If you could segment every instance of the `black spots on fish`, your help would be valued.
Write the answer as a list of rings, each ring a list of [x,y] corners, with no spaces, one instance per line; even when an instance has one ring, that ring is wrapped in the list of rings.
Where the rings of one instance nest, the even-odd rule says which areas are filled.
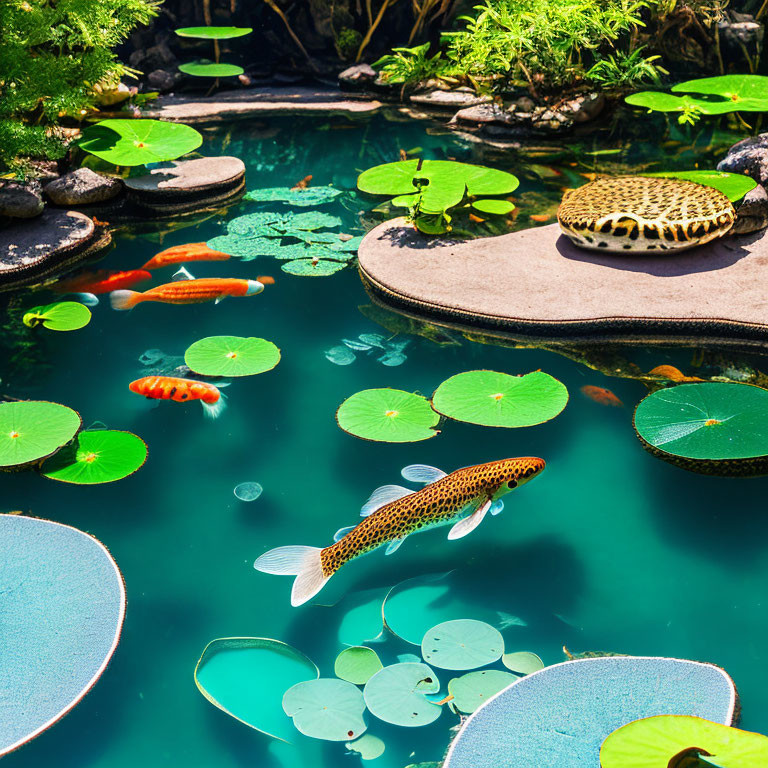
[[[172,398],[175,394],[177,390],[177,387],[175,386],[170,390],[169,397],[171,397]]]
[[[189,396],[189,394],[185,392],[186,393],[182,393],[181,398],[183,400],[187,399]]]

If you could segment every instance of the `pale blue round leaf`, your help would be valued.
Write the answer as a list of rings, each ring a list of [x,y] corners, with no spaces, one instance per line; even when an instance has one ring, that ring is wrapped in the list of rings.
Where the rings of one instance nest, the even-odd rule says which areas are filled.
[[[504,643],[501,633],[494,627],[484,622],[470,619],[459,619],[442,623],[427,631],[421,645],[423,658],[429,663],[442,669],[457,670],[475,669],[495,662],[503,655]]]
[[[363,692],[366,705],[374,716],[391,724],[408,727],[415,727],[427,725],[438,719],[443,709],[427,699],[425,694],[435,694],[441,689],[436,675],[430,667],[421,663],[399,663],[384,668],[370,678]]]
[[[453,703],[460,712],[470,714],[496,694],[518,679],[515,675],[505,671],[491,669],[472,672],[451,680],[448,685],[448,692],[453,698]]]
[[[301,733],[312,738],[333,741],[345,741],[357,738],[365,732],[367,726],[362,717],[366,707],[362,692],[352,683],[342,680],[330,678],[322,678],[298,683],[287,690],[283,697],[283,708],[286,714],[292,718],[295,726]]]

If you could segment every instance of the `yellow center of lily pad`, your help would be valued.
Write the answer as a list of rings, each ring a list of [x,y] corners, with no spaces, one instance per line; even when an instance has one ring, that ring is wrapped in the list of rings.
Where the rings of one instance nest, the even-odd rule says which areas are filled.
[[[396,417],[399,413],[399,411],[395,410],[389,410],[385,412],[386,417],[392,418]]]
[[[16,431],[11,431],[9,434],[10,438],[15,439],[19,437],[20,436],[18,432]]]
[[[710,418],[712,419],[708,419],[705,423],[705,426],[710,426],[717,425],[722,423],[721,421],[713,418]]]
[[[236,358],[237,357],[237,353],[233,351],[227,353],[226,357],[232,359]]]
[[[490,397],[496,401],[497,401],[501,400],[504,396],[504,394],[502,393],[497,393],[490,396]]]
[[[99,456],[95,453],[89,453],[84,457],[84,461],[88,463],[91,463]]]

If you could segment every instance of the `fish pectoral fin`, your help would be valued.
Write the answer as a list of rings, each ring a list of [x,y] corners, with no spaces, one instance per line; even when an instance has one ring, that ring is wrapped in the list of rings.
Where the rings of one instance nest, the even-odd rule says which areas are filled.
[[[217,304],[223,301],[226,297],[222,296],[218,296],[220,297],[216,298],[214,303]]]
[[[493,501],[489,510],[490,514],[493,516],[500,514],[504,508],[504,501],[500,499],[496,499],[498,500]]]
[[[448,539],[453,540],[461,538],[472,532],[482,521],[489,510],[492,503],[491,499],[487,499],[470,515],[462,519],[454,525],[453,525],[448,534]]]
[[[414,493],[414,491],[398,485],[385,485],[374,490],[369,498],[361,509],[360,515],[365,518],[387,504]]]
[[[407,537],[405,536],[393,540],[390,542],[385,551],[385,556],[388,556],[396,552],[401,545]]]
[[[447,473],[435,467],[422,464],[413,464],[405,467],[400,471],[403,478],[411,482],[417,483],[428,484],[435,482],[447,476]]]
[[[333,539],[334,543],[339,541],[352,531],[353,531],[356,526],[348,526],[339,529],[334,535]]]
[[[173,282],[180,281],[186,281],[195,279],[193,275],[184,267],[182,267],[174,273],[171,278]]]

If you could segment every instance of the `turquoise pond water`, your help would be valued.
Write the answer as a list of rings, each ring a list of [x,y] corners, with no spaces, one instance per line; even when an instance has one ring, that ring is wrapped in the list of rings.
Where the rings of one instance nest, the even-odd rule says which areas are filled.
[[[653,458],[642,449],[631,428],[632,407],[647,391],[638,381],[606,376],[553,352],[477,344],[455,336],[459,344],[443,345],[409,336],[405,364],[388,368],[364,352],[348,367],[331,364],[324,351],[362,333],[387,333],[358,310],[369,302],[354,268],[317,280],[286,275],[269,258],[247,263],[234,260],[189,266],[197,277],[274,275],[276,282],[257,297],[186,307],[146,304],[129,313],[113,312],[103,300],[88,328],[72,333],[41,333],[40,356],[50,365],[24,381],[2,369],[4,391],[16,396],[59,401],[79,410],[86,425],[96,421],[138,433],[149,445],[149,461],[136,475],[113,485],[80,487],[48,481],[32,473],[0,477],[0,511],[19,510],[86,529],[110,548],[126,579],[129,606],[121,643],[104,677],[74,711],[47,732],[3,761],[8,768],[129,768],[179,765],[187,768],[358,765],[342,744],[298,739],[293,747],[270,741],[207,703],[193,684],[194,666],[207,643],[217,637],[253,636],[282,639],[304,652],[331,676],[343,609],[289,606],[290,579],[254,572],[252,560],[271,547],[286,544],[326,545],[337,528],[355,523],[361,505],[375,486],[400,481],[400,468],[416,461],[450,469],[503,457],[539,455],[549,463],[541,477],[507,497],[506,509],[466,538],[448,543],[444,529],[409,539],[392,558],[380,552],[344,567],[321,594],[323,604],[363,590],[386,588],[410,577],[456,570],[464,599],[518,617],[504,632],[508,650],[534,650],[548,663],[563,661],[562,647],[713,661],[731,673],[742,696],[743,727],[768,733],[768,479],[721,479],[691,474]],[[363,388],[390,386],[428,394],[451,374],[480,367],[517,374],[542,369],[566,383],[572,398],[563,413],[548,424],[512,431],[451,422],[431,441],[403,445],[363,442],[340,431],[333,414],[344,398]],[[482,161],[476,147],[452,135],[431,135],[424,124],[378,118],[352,123],[285,119],[258,126],[242,124],[209,135],[205,153],[235,153],[247,163],[249,188],[291,184],[312,173],[314,184],[352,185],[358,170],[398,158],[398,150],[421,148],[421,156]],[[150,348],[179,356],[196,339],[216,334],[264,337],[282,348],[282,360],[274,371],[238,380],[225,390],[229,407],[218,421],[205,420],[198,404],[150,403],[128,391],[128,383],[146,373],[137,358]],[[626,148],[618,154],[584,155],[592,144],[564,151],[554,163],[539,159],[492,161],[500,167],[525,169],[519,225],[529,226],[526,214],[556,202],[568,173],[659,163],[659,149],[643,139],[628,145],[619,134],[600,137],[600,148]],[[370,720],[370,732],[384,739],[388,751],[368,765],[390,768],[441,758],[456,720],[447,712],[428,729],[400,729]],[[216,217],[165,234],[119,235],[100,268],[136,269],[162,248],[221,235],[225,218]],[[698,158],[704,168],[731,137],[706,137],[695,154],[670,141],[668,162],[683,169]],[[637,349],[627,354],[646,370],[666,362],[688,369],[692,350]],[[580,395],[585,384],[609,387],[627,406],[610,409]],[[232,490],[242,482],[258,482],[265,490],[253,503],[236,500]],[[345,217],[345,232],[361,233],[358,206],[326,208]],[[228,211],[229,218],[258,208],[250,202]]]

